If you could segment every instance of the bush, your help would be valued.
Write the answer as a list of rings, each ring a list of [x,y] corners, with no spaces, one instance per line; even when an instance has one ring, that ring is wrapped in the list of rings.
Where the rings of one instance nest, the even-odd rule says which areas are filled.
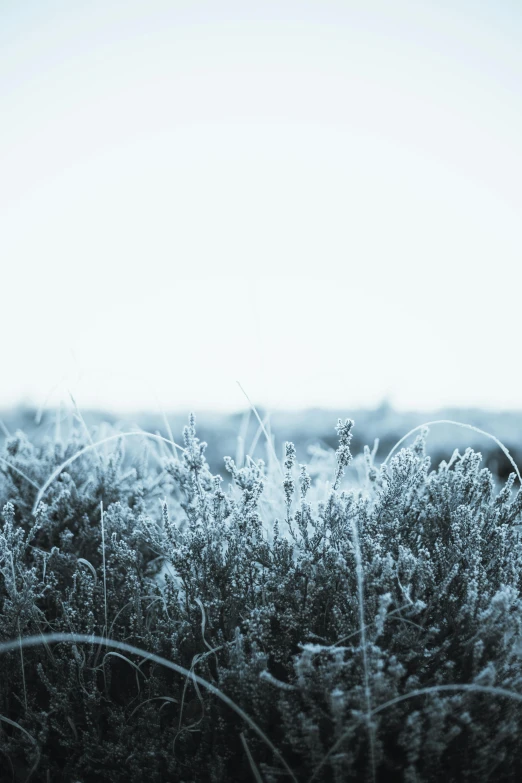
[[[294,446],[288,442],[283,466],[269,450],[267,464],[247,458],[242,466],[225,457],[229,486],[210,473],[192,416],[180,446],[167,453],[166,439],[141,433],[141,449],[132,460],[124,450],[129,438],[117,433],[100,448],[84,430],[73,434],[67,444],[50,440],[36,447],[20,432],[7,440],[0,461],[0,501],[3,512],[0,540],[0,768],[2,780],[143,782],[296,781],[513,781],[522,779],[522,547],[519,530],[522,492],[513,496],[514,472],[497,495],[492,475],[472,449],[431,471],[425,448],[427,431],[377,468],[367,447],[347,477],[353,421],[338,421],[336,454],[318,450],[308,466],[296,464]]]

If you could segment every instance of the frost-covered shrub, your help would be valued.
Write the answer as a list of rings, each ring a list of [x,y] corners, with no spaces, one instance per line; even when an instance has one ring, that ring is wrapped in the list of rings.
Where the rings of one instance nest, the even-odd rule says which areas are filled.
[[[378,468],[368,448],[349,474],[352,420],[337,423],[339,445],[336,454],[316,452],[310,466],[296,464],[294,445],[287,443],[284,464],[224,458],[226,480],[210,473],[192,416],[179,449],[159,451],[143,434],[139,459],[130,466],[123,436],[112,440],[115,449],[106,453],[77,432],[66,445],[51,441],[35,448],[21,433],[7,440],[0,461],[0,643],[14,642],[0,653],[0,780],[39,781],[268,781],[516,781],[522,777],[522,545],[520,537],[522,494],[513,492],[514,473],[498,494],[490,471],[481,468],[481,455],[469,450],[432,470],[425,452],[426,432]],[[22,639],[36,636],[38,644],[25,645]],[[68,634],[53,643],[48,634]]]

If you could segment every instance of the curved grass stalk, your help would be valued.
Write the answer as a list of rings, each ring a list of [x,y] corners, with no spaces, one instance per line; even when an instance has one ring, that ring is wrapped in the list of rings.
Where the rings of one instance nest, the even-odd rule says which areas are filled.
[[[108,621],[107,598],[106,575],[105,543],[105,533],[104,518],[103,499],[100,503],[101,521],[102,550],[103,585],[104,593],[104,618],[105,620],[104,633],[107,634],[108,628]]]
[[[173,447],[173,454],[175,459],[178,460],[177,448],[178,448],[174,441],[172,430],[165,411],[159,399],[158,394],[154,393],[155,398],[158,409],[162,417],[168,437]]]
[[[251,401],[246,392],[239,381],[236,381],[239,387],[245,396],[250,406],[258,421],[262,431],[265,436],[268,445],[277,466],[280,472],[282,477],[284,478],[284,473],[280,461],[277,456],[271,439],[268,433],[262,420],[261,419],[257,410]]]
[[[358,592],[359,618],[363,664],[364,678],[364,687],[367,716],[372,781],[375,783],[376,779],[375,738],[374,728],[371,722],[372,718],[372,703],[369,676],[369,669],[367,653],[366,628],[364,613],[364,577],[360,545],[356,519],[351,515],[351,520],[352,534],[355,552],[356,566],[356,572]]]
[[[97,584],[97,576],[96,571],[93,565],[87,559],[80,557],[77,558],[77,563],[80,564],[86,565],[89,569],[93,576],[95,587]]]
[[[155,700],[164,700],[162,707],[167,703],[179,703],[178,700],[168,696],[158,696],[156,697],[152,697],[138,704],[130,714],[128,719],[132,718],[138,709],[148,703]]]
[[[133,600],[130,600],[124,605],[119,609],[112,622],[108,634],[112,634],[115,622],[122,612],[129,606],[133,605]],[[141,600],[148,599],[152,599],[150,598],[157,599],[154,595],[148,594],[141,596]]]
[[[194,667],[200,660],[209,655],[209,652],[206,653],[194,655],[189,672],[189,673],[193,680],[194,687],[201,704],[202,711],[204,714],[204,707],[203,700],[194,675]],[[180,708],[177,734],[174,738],[173,743],[173,750],[177,737],[185,730],[181,726],[186,693],[188,684],[188,678],[186,677],[183,691]],[[197,723],[201,722],[201,718]]]
[[[21,670],[23,687],[24,695],[24,702],[26,713],[28,708],[27,696],[27,692],[25,672],[23,649],[21,643],[20,621],[18,620],[17,624],[18,628],[19,639],[20,647]]]
[[[36,489],[39,490],[39,487],[33,480],[3,457],[0,457],[0,461],[6,465],[18,474],[28,482]]]
[[[253,455],[258,442],[260,437],[263,432],[263,427],[265,427],[268,422],[268,416],[265,416],[264,421],[261,426],[258,426],[255,434],[249,449],[247,453],[251,458],[253,460],[252,454]]]
[[[34,745],[36,749],[37,756],[36,760],[30,770],[25,782],[26,783],[30,778],[37,768],[40,761],[40,750],[37,742],[33,736],[25,729],[18,723],[0,714],[0,720],[18,729],[29,738]]]
[[[263,779],[259,770],[252,756],[245,737],[243,732],[240,733],[240,738],[248,760],[253,774],[256,781],[256,783],[263,783]]]
[[[520,484],[522,485],[522,477],[518,467],[509,451],[500,440],[490,433],[479,428],[473,425],[463,423],[450,420],[435,420],[419,425],[411,430],[398,441],[389,452],[383,463],[386,464],[398,447],[414,433],[426,427],[438,424],[448,424],[468,429],[483,435],[491,439],[502,451],[506,456],[513,468],[518,478]]]
[[[198,675],[158,655],[151,653],[127,643],[109,639],[95,635],[70,633],[52,633],[44,635],[35,635],[0,643],[0,654],[4,653],[17,648],[21,643],[21,647],[31,647],[41,645],[44,640],[48,643],[74,643],[97,644],[117,649],[130,654],[145,658],[181,674],[186,678],[190,677],[197,683],[209,691],[235,712],[255,732],[282,764],[294,783],[298,783],[297,778],[281,754],[268,737],[247,713],[214,685]]]
[[[200,608],[202,614],[201,631],[203,640],[210,653],[213,653],[216,660],[216,665],[220,664],[219,663],[217,657],[216,652],[207,641],[205,637],[206,617],[205,610],[203,605],[200,599],[197,597],[194,599]],[[221,649],[220,647],[216,649]],[[208,653],[204,656],[208,655]]]
[[[42,498],[49,487],[63,470],[82,455],[92,450],[105,443],[121,438],[135,436],[147,437],[172,444],[183,452],[187,451],[169,439],[162,436],[144,431],[132,431],[112,435],[102,439],[81,449],[56,468],[44,484],[39,490],[32,511],[34,516]],[[36,486],[28,477],[23,476],[28,480]]]
[[[104,655],[101,665],[96,668],[98,669],[102,669],[105,677],[104,669],[105,663],[106,658],[110,656],[114,656],[125,661],[134,668],[136,672],[140,674],[146,679],[146,675],[142,672],[138,665],[121,654],[115,651],[110,651]],[[140,694],[141,690],[139,679],[136,673],[136,679],[138,691]]]

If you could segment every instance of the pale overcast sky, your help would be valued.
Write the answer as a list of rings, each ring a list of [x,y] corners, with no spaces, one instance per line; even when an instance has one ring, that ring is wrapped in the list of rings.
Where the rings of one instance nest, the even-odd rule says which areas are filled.
[[[522,4],[518,2],[443,0],[205,0],[0,0],[0,298],[1,338],[0,408],[23,401],[57,403],[72,390],[80,406],[100,405],[123,410],[142,407],[233,409],[245,406],[238,379],[256,403],[273,408],[374,406],[386,398],[402,409],[449,405],[522,408],[522,382],[518,345],[521,314],[522,102]]]

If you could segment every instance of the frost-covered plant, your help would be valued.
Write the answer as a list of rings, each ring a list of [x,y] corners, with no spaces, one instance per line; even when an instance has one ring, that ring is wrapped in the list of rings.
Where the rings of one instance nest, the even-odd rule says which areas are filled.
[[[137,458],[125,452],[129,437],[112,438],[113,450],[105,454],[82,429],[65,445],[50,440],[36,448],[20,432],[7,440],[0,458],[0,671],[0,779],[18,781],[244,781],[416,781],[516,781],[522,777],[522,544],[520,537],[522,494],[513,492],[515,473],[497,494],[491,472],[481,468],[481,455],[469,450],[432,470],[425,450],[427,431],[379,467],[373,449],[354,461],[359,479],[344,474],[351,463],[352,420],[337,422],[338,446],[329,480],[324,480],[318,450],[310,466],[297,464],[294,444],[286,443],[284,466],[268,470],[263,460],[224,461],[228,482],[210,472],[192,416],[174,456],[153,448],[164,438],[142,434]]]

